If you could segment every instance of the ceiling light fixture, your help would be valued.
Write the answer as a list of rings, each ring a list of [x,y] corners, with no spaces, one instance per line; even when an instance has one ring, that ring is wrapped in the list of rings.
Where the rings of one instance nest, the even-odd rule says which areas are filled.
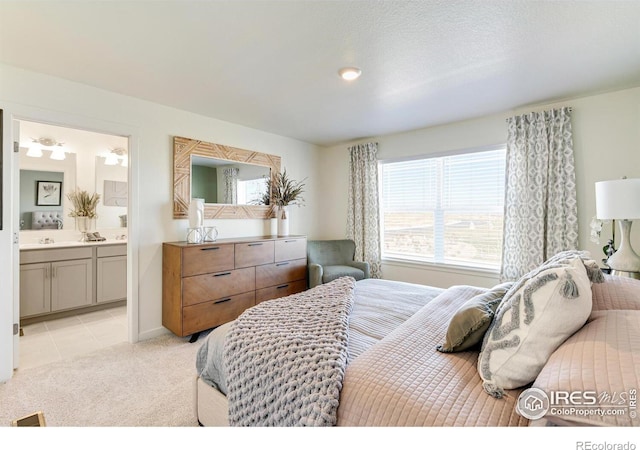
[[[354,67],[346,67],[339,70],[338,73],[343,80],[351,81],[357,79],[361,74],[361,69]]]

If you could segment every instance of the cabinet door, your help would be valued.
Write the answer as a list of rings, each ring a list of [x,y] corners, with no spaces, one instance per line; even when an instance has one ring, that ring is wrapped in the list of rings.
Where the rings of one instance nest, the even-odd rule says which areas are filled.
[[[83,259],[81,260],[60,261],[51,263],[52,272],[51,285],[51,310],[56,311],[90,305],[92,304],[92,283],[93,279],[92,270],[92,259]]]
[[[126,299],[127,293],[127,256],[114,256],[112,257],[102,257],[97,259],[97,295],[96,299],[98,303]]]
[[[20,266],[20,317],[27,317],[50,312],[51,304],[50,275],[51,272],[50,263],[37,263],[33,264],[24,264]]]

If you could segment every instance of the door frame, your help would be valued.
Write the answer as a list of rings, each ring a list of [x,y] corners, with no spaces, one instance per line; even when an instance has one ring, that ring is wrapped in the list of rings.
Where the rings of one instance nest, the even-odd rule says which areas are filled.
[[[19,246],[17,239],[19,232],[19,215],[14,211],[19,200],[19,188],[15,189],[16,183],[14,172],[19,170],[19,154],[13,151],[15,137],[13,127],[14,121],[29,121],[82,130],[125,137],[128,139],[128,193],[127,228],[127,310],[128,342],[134,343],[139,341],[139,279],[138,275],[139,241],[139,180],[138,173],[140,133],[138,129],[130,125],[107,121],[61,112],[10,103],[1,103],[0,107],[3,111],[3,150],[4,162],[2,166],[3,176],[3,201],[2,206],[3,228],[0,232],[0,252],[8,255],[0,265],[0,279],[0,285],[12,286],[11,296],[0,296],[0,383],[10,379],[18,363],[17,344],[19,336],[13,336],[13,323],[19,323],[19,284],[14,281],[19,275]]]

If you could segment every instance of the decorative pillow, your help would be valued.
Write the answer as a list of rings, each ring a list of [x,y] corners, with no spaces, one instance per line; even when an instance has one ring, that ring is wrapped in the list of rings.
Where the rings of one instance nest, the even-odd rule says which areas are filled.
[[[584,325],[591,312],[592,302],[591,282],[581,258],[577,257],[560,263],[551,262],[526,275],[511,288],[499,306],[494,319],[485,335],[478,361],[478,371],[484,382],[483,387],[487,393],[497,398],[502,398],[505,389],[515,389],[533,382],[553,351],[572,334]]]
[[[548,396],[553,392],[573,393],[572,399],[557,401],[547,410],[543,418],[549,424],[562,424],[574,426],[640,426],[640,418],[637,413],[637,406],[634,402],[638,394],[637,390],[640,386],[640,310],[610,310],[594,312],[588,323],[564,342],[551,356],[531,387],[543,390]],[[599,414],[599,411],[608,411],[616,409],[619,414]]]
[[[469,300],[459,308],[449,322],[444,344],[438,346],[437,350],[441,352],[458,352],[467,350],[481,343],[486,332],[490,325],[498,306],[506,293],[513,284],[513,282],[507,282],[495,286],[486,292],[475,296]]]

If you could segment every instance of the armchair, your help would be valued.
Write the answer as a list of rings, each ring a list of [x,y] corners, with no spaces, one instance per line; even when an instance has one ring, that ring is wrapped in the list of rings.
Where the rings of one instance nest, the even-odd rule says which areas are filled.
[[[351,240],[325,240],[323,241],[308,241],[307,246],[307,255],[309,284],[309,288],[326,283],[343,276],[351,276],[357,280],[365,279],[370,277],[370,270],[368,262],[362,262],[354,261],[355,251],[355,243]]]

